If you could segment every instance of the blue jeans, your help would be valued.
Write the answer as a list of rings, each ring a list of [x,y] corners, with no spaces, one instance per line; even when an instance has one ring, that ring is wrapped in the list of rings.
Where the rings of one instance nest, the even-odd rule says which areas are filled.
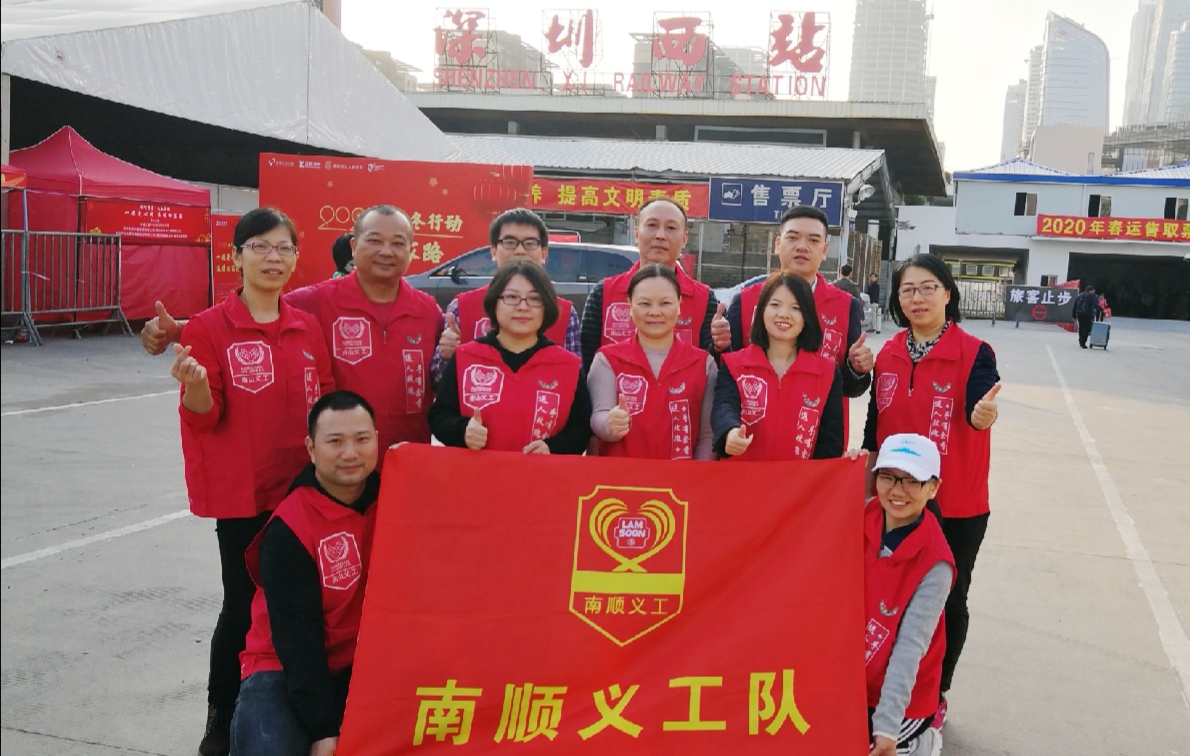
[[[311,745],[309,737],[299,721],[289,699],[285,673],[281,671],[263,671],[252,674],[242,682],[231,725],[231,756],[307,756]]]

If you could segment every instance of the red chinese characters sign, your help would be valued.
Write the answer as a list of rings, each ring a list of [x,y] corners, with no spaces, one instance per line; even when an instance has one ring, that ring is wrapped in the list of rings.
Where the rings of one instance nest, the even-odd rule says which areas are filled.
[[[673,184],[584,179],[557,179],[535,178],[530,185],[530,208],[538,210],[600,213],[634,215],[645,201],[661,197],[672,199],[686,210],[688,217],[705,218],[708,212],[708,188],[706,184]]]
[[[862,597],[862,465],[846,460],[725,465],[603,458],[538,458],[406,444],[387,454],[364,613],[339,752],[354,755],[436,753],[687,754],[866,754]],[[467,468],[444,492],[437,470]],[[745,512],[729,504],[745,489],[756,492]],[[755,487],[757,478],[786,481],[781,486]],[[434,506],[447,495],[452,507]]]
[[[89,233],[120,234],[127,241],[157,243],[192,244],[207,244],[210,240],[210,208],[114,199],[86,199],[84,206],[84,227]]]
[[[487,16],[486,12],[475,10],[447,10],[439,9],[439,25],[435,31],[437,56],[450,64],[462,66],[480,62],[489,55],[486,45],[488,35],[486,29],[481,29],[480,25]]]
[[[211,220],[212,299],[213,305],[222,302],[226,296],[239,288],[241,283],[240,275],[234,263],[234,249],[233,240],[234,228],[240,216],[228,214],[213,214]]]
[[[489,222],[500,212],[513,207],[527,205],[533,167],[458,163],[438,163],[307,156],[262,153],[260,160],[260,205],[278,207],[292,217],[299,228],[299,261],[290,284],[291,288],[330,278],[335,269],[330,249],[337,236],[351,231],[356,218],[370,205],[393,204],[409,214],[415,236],[408,273],[418,273],[487,242]]]
[[[1134,218],[1063,216],[1038,214],[1037,218],[1036,235],[1049,237],[1136,241],[1190,242],[1190,221],[1182,220]]]

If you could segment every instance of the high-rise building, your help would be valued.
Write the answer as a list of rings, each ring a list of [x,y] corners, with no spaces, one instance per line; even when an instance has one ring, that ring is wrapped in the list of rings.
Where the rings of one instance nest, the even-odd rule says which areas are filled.
[[[1006,92],[1003,118],[1001,162],[1019,156],[1021,149],[1021,141],[1025,112],[1025,104],[1027,88],[1027,80],[1021,79],[1018,84],[1010,85]]]
[[[929,22],[932,18],[924,0],[857,0],[849,84],[849,100],[856,101],[931,103],[932,94],[926,71],[929,40]],[[930,106],[929,114],[932,121],[933,112]]]
[[[1165,106],[1163,95],[1166,87],[1165,82],[1169,72],[1168,59],[1170,48],[1170,36],[1190,19],[1190,0],[1158,0],[1154,10],[1150,39],[1140,97],[1144,107],[1145,123],[1152,124],[1162,122]]]
[[[1162,94],[1163,107],[1162,120],[1167,123],[1190,121],[1190,20],[1184,22],[1179,30],[1170,34],[1166,60],[1166,74],[1164,78]]]
[[[1109,54],[1105,43],[1098,37],[1074,21],[1050,12],[1046,19],[1046,37],[1042,58],[1041,84],[1038,126],[1071,126],[1100,128],[1106,133],[1109,123]]]
[[[1151,49],[1151,42],[1153,35],[1153,22],[1159,0],[1140,0],[1138,8],[1132,19],[1125,89],[1125,99],[1123,121],[1125,126],[1145,124],[1147,118],[1147,104],[1143,98],[1145,72]]]
[[[1038,45],[1031,49],[1027,63],[1028,69],[1026,84],[1026,97],[1021,131],[1019,138],[1023,150],[1031,142],[1033,133],[1037,127],[1039,119],[1042,84],[1042,65],[1044,45]]]

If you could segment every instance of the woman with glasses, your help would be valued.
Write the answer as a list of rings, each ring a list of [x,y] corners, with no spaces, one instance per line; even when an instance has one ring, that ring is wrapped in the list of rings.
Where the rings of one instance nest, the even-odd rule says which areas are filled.
[[[590,437],[589,422],[591,406],[580,358],[544,336],[559,316],[558,298],[543,268],[532,260],[514,259],[500,267],[483,297],[483,309],[493,326],[489,333],[457,347],[445,366],[429,416],[430,431],[444,444],[450,446],[544,454],[582,454]]]
[[[810,284],[801,276],[779,271],[763,283],[751,321],[749,344],[742,349],[725,354],[715,393],[713,420],[716,451],[721,457],[746,461],[765,461],[839,457],[843,451],[843,383],[836,361],[819,354],[823,333]]]
[[[863,447],[874,452],[891,434],[915,433],[933,440],[941,454],[941,472],[948,485],[936,497],[943,517],[942,528],[954,556],[956,577],[946,605],[946,650],[940,681],[941,700],[936,721],[939,731],[946,715],[946,697],[968,631],[967,597],[977,556],[989,519],[990,430],[999,415],[996,397],[1000,387],[995,355],[990,346],[960,328],[959,292],[948,265],[939,257],[922,253],[901,264],[892,275],[889,315],[904,329],[887,341],[877,356]]]
[[[675,336],[675,328],[680,314],[681,288],[674,270],[659,264],[640,265],[628,282],[627,295],[635,335],[631,339],[609,344],[599,349],[592,363],[587,383],[592,399],[591,428],[600,441],[599,455],[663,459],[713,459],[710,414],[717,371],[714,359],[705,351]]]
[[[233,262],[241,274],[242,288],[219,304],[191,318],[182,330],[170,373],[182,386],[179,410],[185,475],[191,511],[198,516],[215,518],[224,592],[222,607],[211,643],[207,729],[198,751],[205,756],[228,752],[229,729],[240,682],[239,654],[244,648],[255,586],[245,566],[244,553],[309,459],[305,446],[307,412],[321,395],[334,389],[329,355],[317,319],[282,302],[281,294],[297,263],[297,232],[291,220],[278,210],[260,207],[245,214],[235,226]]]

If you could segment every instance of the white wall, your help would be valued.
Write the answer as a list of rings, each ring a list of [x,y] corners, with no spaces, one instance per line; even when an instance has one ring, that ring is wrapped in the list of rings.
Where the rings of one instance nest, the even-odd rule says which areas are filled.
[[[897,207],[898,221],[896,260],[908,259],[919,252],[928,253],[931,245],[983,247],[1006,247],[1027,248],[1029,239],[1021,237],[1006,238],[998,235],[956,234],[956,207],[942,207],[902,205]]]
[[[1036,210],[1037,214],[1087,217],[1090,194],[1111,197],[1111,216],[1119,218],[1163,218],[1166,197],[1190,197],[1190,188],[1115,185],[957,180],[956,185],[956,229],[959,234],[1004,234],[1029,237],[1036,233],[1036,216],[1014,216],[1017,192],[1037,194]]]
[[[258,189],[238,187],[200,182],[190,182],[210,189],[211,195],[212,211],[242,214],[259,206]]]

